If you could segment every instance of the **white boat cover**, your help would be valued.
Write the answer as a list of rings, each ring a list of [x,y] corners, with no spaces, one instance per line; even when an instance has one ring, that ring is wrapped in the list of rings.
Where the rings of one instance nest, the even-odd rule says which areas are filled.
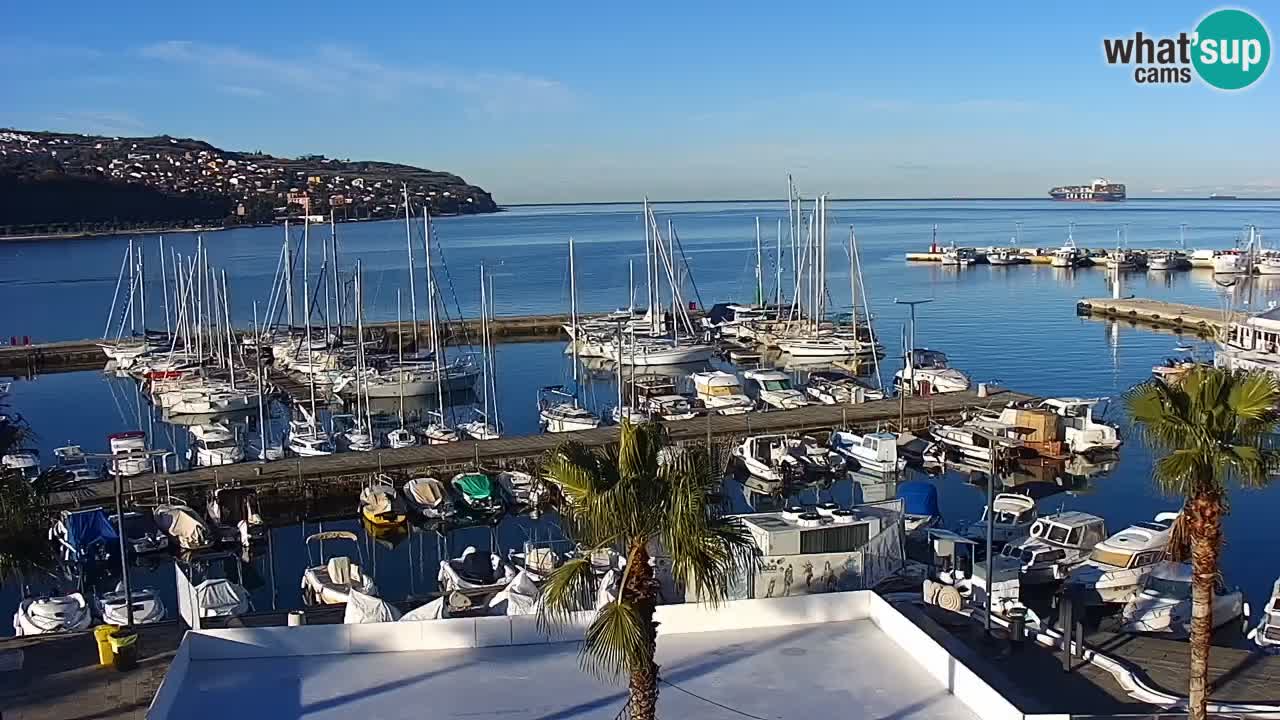
[[[232,617],[242,615],[249,610],[250,604],[248,593],[243,587],[224,578],[216,578],[203,581],[194,588],[196,603],[200,617]]]
[[[432,601],[409,612],[404,614],[400,619],[401,622],[410,622],[436,620],[448,617],[445,601],[445,598],[442,596]]]
[[[175,539],[181,549],[198,549],[207,547],[213,544],[213,539],[207,526],[187,506],[163,504],[156,507],[153,512],[157,524],[162,530]]]
[[[386,622],[394,622],[401,618],[401,612],[390,604],[380,598],[355,590],[349,592],[344,614],[344,624],[362,624]]]
[[[510,616],[517,615],[531,615],[537,613],[540,593],[540,588],[526,571],[520,570],[501,591],[494,595],[488,604],[490,614],[496,615],[503,614]]]
[[[24,636],[87,629],[92,623],[92,617],[84,596],[78,592],[63,596],[55,596],[44,598],[29,598],[22,601],[14,617],[14,628],[16,636]]]
[[[348,602],[350,592],[356,591],[371,595],[377,595],[377,589],[373,578],[365,574],[359,564],[352,562],[349,557],[340,556],[329,559],[325,565],[307,568],[302,579],[302,587],[311,591],[316,599],[322,604],[342,604]]]
[[[496,554],[485,552],[490,558],[486,564],[474,546],[468,546],[459,558],[441,562],[438,580],[443,591],[455,590],[476,592],[495,591],[502,589],[514,578],[516,571]]]
[[[133,607],[133,623],[138,624],[147,624],[159,622],[165,619],[166,611],[164,604],[152,588],[136,588],[131,588],[130,595]],[[99,613],[105,623],[120,625],[127,624],[128,619],[123,582],[119,582],[115,591],[102,594],[99,600]]]
[[[373,486],[362,489],[359,500],[361,508],[376,515],[382,515],[393,511],[393,495],[382,487]]]

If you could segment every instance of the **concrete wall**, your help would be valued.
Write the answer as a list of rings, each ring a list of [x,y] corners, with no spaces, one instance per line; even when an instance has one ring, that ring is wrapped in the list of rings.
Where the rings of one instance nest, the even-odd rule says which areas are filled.
[[[147,711],[146,718],[167,718],[172,710],[181,688],[185,681],[191,660],[189,639],[193,633],[187,633],[177,650],[173,658],[162,682]]]
[[[979,717],[985,720],[1023,720],[1024,716],[1021,711],[951,654],[931,637],[876,593],[867,592],[866,599],[870,619],[909,656]]]

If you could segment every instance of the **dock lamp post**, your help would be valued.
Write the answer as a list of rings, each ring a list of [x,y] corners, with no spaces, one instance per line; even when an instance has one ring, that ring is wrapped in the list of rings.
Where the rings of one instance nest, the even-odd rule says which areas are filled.
[[[992,629],[992,586],[994,582],[995,565],[993,554],[994,500],[996,481],[999,471],[999,461],[1003,450],[1021,445],[1021,442],[982,428],[975,428],[972,433],[989,441],[990,457],[988,469],[988,477],[985,533],[986,585],[985,633],[990,638]]]

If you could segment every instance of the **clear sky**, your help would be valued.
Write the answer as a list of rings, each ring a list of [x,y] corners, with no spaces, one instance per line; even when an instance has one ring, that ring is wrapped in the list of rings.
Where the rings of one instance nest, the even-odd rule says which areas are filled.
[[[1247,91],[1228,94],[1202,86],[1137,86],[1129,69],[1104,64],[1101,38],[1186,31],[1218,4],[1169,2],[976,3],[880,2],[793,3],[721,2],[572,3],[482,2],[429,3],[391,0],[374,3],[184,3],[16,2],[7,4],[0,30],[0,61],[4,68],[0,126],[113,134],[166,134],[201,138],[228,149],[394,161],[453,171],[493,192],[499,203],[674,199],[779,198],[791,171],[808,194],[824,191],[840,197],[1040,196],[1050,185],[1103,177],[1128,184],[1131,196],[1204,195],[1212,191],[1280,195],[1280,80],[1274,67]],[[1253,8],[1276,37],[1280,7],[1261,2]]]

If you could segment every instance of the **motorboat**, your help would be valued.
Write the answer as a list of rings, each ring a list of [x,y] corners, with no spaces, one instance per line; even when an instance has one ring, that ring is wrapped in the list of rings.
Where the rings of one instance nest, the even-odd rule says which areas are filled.
[[[939,506],[937,487],[931,483],[923,481],[909,481],[897,485],[896,498],[903,502],[904,529],[908,536],[919,534],[941,524],[942,518]]]
[[[1177,251],[1159,251],[1148,254],[1147,270],[1152,271],[1173,271],[1186,269],[1191,267],[1191,262],[1184,253]]]
[[[551,433],[568,432],[598,428],[601,420],[588,410],[579,405],[576,396],[564,391],[563,386],[553,386],[540,389],[538,400],[540,426],[545,431]]]
[[[906,459],[898,456],[897,435],[889,432],[880,432],[861,434],[850,431],[833,431],[829,437],[829,446],[859,468],[879,472],[898,472],[906,467]]]
[[[189,551],[202,550],[212,547],[216,541],[216,537],[200,519],[191,508],[173,501],[158,505],[152,510],[157,526],[171,538],[179,549]]]
[[[1027,536],[1038,515],[1035,502],[1030,496],[1014,493],[999,493],[991,500],[992,518],[991,531],[994,544],[1003,544]],[[963,536],[976,541],[985,541],[987,529],[988,516],[985,507],[982,518],[965,529]]]
[[[352,590],[348,595],[348,599],[344,611],[343,624],[366,624],[396,622],[402,617],[401,612],[392,604],[380,598],[364,594],[356,590]]]
[[[468,509],[483,513],[500,512],[505,507],[500,491],[495,486],[492,479],[486,474],[481,472],[464,472],[456,475],[451,479],[450,484],[453,492]]]
[[[254,543],[265,539],[268,529],[259,512],[257,490],[247,487],[219,487],[209,493],[206,505],[206,513],[213,530],[222,542],[235,543],[247,547]]]
[[[287,441],[287,450],[296,457],[312,457],[328,455],[334,453],[334,445],[329,434],[315,422],[299,421],[291,421]]]
[[[1168,358],[1161,364],[1152,367],[1151,375],[1154,379],[1166,385],[1177,385],[1192,369],[1203,364],[1193,358],[1187,357],[1185,358]]]
[[[805,481],[814,482],[832,479],[846,471],[846,461],[843,455],[822,445],[813,437],[782,434],[767,434],[748,437],[733,448],[732,453],[750,475],[773,484],[779,484],[790,481]]]
[[[121,477],[133,477],[141,475],[152,470],[146,440],[146,434],[141,431],[127,431],[108,434],[108,445],[112,457],[110,467],[112,474]]]
[[[527,506],[533,506],[537,504],[541,494],[541,484],[529,473],[508,470],[498,472],[494,479],[505,495],[518,505]]]
[[[1190,563],[1165,561],[1156,565],[1142,580],[1138,591],[1127,600],[1120,614],[1122,632],[1165,633],[1180,637],[1189,636],[1192,617],[1192,569]],[[1237,620],[1246,614],[1244,597],[1239,588],[1228,590],[1219,582],[1215,584],[1211,611],[1212,621],[1215,628]]]
[[[442,445],[460,441],[463,435],[456,429],[451,427],[445,423],[442,414],[436,412],[428,413],[434,418],[418,431],[427,445]]]
[[[38,451],[29,449],[19,449],[0,456],[0,465],[4,470],[18,475],[28,481],[34,481],[41,475],[41,469]]]
[[[78,510],[63,510],[50,531],[50,535],[60,546],[63,560],[75,564],[80,564],[102,559],[118,552],[119,535],[106,512],[101,508]]]
[[[1254,268],[1259,275],[1280,275],[1280,252],[1274,251],[1269,251],[1260,255],[1255,263]]]
[[[793,409],[809,404],[803,393],[792,385],[791,379],[787,374],[776,370],[762,369],[760,370],[748,370],[743,373],[746,395],[762,407],[774,409]]]
[[[1006,424],[998,420],[982,419],[975,419],[954,425],[936,423],[930,426],[930,434],[944,451],[966,460],[978,463],[989,464],[991,460],[992,440],[987,436],[992,435],[1003,440],[1008,453],[1012,455],[1022,455],[1021,440],[1020,436],[1026,429]]]
[[[1027,537],[1006,544],[1001,551],[1004,556],[1017,560],[1021,565],[1021,579],[1024,584],[1043,584],[1064,580],[1072,570],[1086,561],[1094,547],[1107,537],[1105,520],[1095,515],[1078,511],[1066,511],[1038,517],[1032,525]]]
[[[1123,603],[1138,590],[1143,578],[1164,559],[1177,512],[1159,513],[1154,520],[1136,523],[1100,542],[1093,549],[1085,562],[1071,571],[1067,578],[1067,585],[1078,589],[1093,603]]]
[[[163,621],[166,616],[166,608],[158,594],[151,588],[130,588],[127,603],[124,582],[119,582],[114,591],[103,593],[96,599],[96,612],[105,624],[123,626],[129,624],[129,611],[128,604],[132,604],[132,624],[151,624]]]
[[[971,382],[969,376],[957,369],[951,368],[946,355],[938,351],[920,348],[912,350],[909,354],[909,365],[895,373],[894,384],[900,393],[906,390],[912,394],[922,395],[964,391],[969,389]]]
[[[1249,638],[1262,649],[1274,652],[1280,645],[1280,578],[1273,584],[1273,590],[1264,608],[1262,617],[1258,625],[1249,632]]]
[[[856,337],[833,333],[819,332],[790,337],[779,338],[777,344],[780,350],[793,358],[849,358],[863,353],[863,345]]]
[[[348,531],[327,531],[311,535],[306,540],[308,554],[313,543],[334,542],[349,542],[355,546],[359,560],[355,562],[348,556],[334,556],[323,562],[323,548],[321,554],[322,564],[309,567],[303,573],[301,584],[304,602],[309,606],[345,604],[352,590],[376,596],[378,592],[373,577],[366,572],[360,552],[361,547],[357,535]]]
[[[1144,266],[1146,262],[1146,258],[1143,254],[1124,249],[1118,249],[1107,254],[1106,267],[1112,270],[1132,270],[1140,268]]]
[[[360,513],[364,520],[375,527],[403,526],[407,521],[407,516],[396,494],[396,490],[389,477],[383,475],[379,475],[362,488],[359,498]]]
[[[650,418],[655,420],[672,421],[687,420],[698,416],[700,408],[696,406],[697,401],[678,394],[651,396],[646,399],[646,408]]]
[[[470,596],[490,595],[504,589],[517,574],[517,570],[498,555],[484,550],[478,550],[473,546],[468,546],[458,558],[441,561],[438,576],[439,587],[442,593],[458,592]]]
[[[224,617],[238,617],[248,613],[252,606],[251,599],[246,589],[241,585],[225,578],[212,578],[205,580],[194,586],[193,591],[195,609],[199,618]]]
[[[93,621],[90,607],[81,593],[76,592],[65,595],[53,595],[24,598],[19,604],[13,618],[14,633],[17,637],[84,630],[90,627]]]
[[[404,498],[410,510],[426,518],[432,519],[446,517],[452,515],[454,510],[447,487],[441,481],[433,477],[419,477],[411,479],[404,483],[402,490]]]
[[[805,393],[814,400],[824,405],[855,404],[872,400],[884,400],[884,393],[880,390],[873,388],[854,376],[838,370],[816,370],[809,373],[805,386]]]
[[[79,445],[68,445],[54,449],[53,454],[57,463],[56,468],[67,474],[67,481],[74,483],[96,482],[103,479],[99,470],[89,465],[87,456]]]
[[[1225,333],[1219,340],[1219,346],[1214,355],[1213,362],[1215,366],[1240,371],[1265,371],[1275,376],[1280,376],[1280,307],[1273,307],[1243,319],[1230,322]]]
[[[160,403],[168,416],[193,415],[212,415],[239,412],[256,408],[259,398],[256,391],[216,385],[189,388],[164,394]]]
[[[1020,264],[1028,261],[1016,248],[992,248],[986,254],[987,263],[994,266],[1008,266]]]
[[[909,463],[924,466],[937,465],[942,459],[942,451],[938,444],[924,437],[920,437],[909,431],[904,431],[896,435],[897,453]]]
[[[343,414],[331,415],[330,422],[331,435],[337,448],[342,451],[353,452],[370,452],[377,448],[376,436],[363,417],[358,418],[350,414]]]
[[[190,448],[191,464],[196,467],[210,467],[223,466],[241,462],[245,459],[245,450],[235,432],[224,423],[218,422],[213,424],[192,426],[188,429],[191,439]]]
[[[158,526],[152,512],[126,511],[123,515],[123,523],[117,515],[109,516],[118,533],[123,533],[127,550],[135,555],[144,555],[166,551],[170,545],[170,540],[166,533]]]
[[[609,415],[609,419],[615,424],[621,424],[625,422],[632,424],[640,424],[650,421],[650,416],[646,408],[627,405],[621,405],[610,408]]]
[[[729,303],[719,303],[714,305],[701,320],[702,326],[709,330],[718,331],[721,336],[735,338],[741,337],[741,329],[754,323],[767,321],[776,316],[776,313],[767,308]]]
[[[604,354],[607,359],[629,366],[654,366],[681,365],[705,363],[710,360],[715,348],[709,344],[697,343],[681,343],[677,341],[665,339],[641,339],[637,338],[619,345],[616,341],[604,347]]]
[[[1086,262],[1087,256],[1084,251],[1077,247],[1073,237],[1073,233],[1069,230],[1068,237],[1063,246],[1053,252],[1050,264],[1053,267],[1068,268],[1075,268],[1080,266]]]
[[[975,248],[969,247],[958,247],[953,244],[943,250],[941,257],[941,264],[945,266],[969,266],[975,264],[977,260],[977,253]]]
[[[1250,273],[1249,255],[1235,249],[1214,252],[1212,262],[1214,274],[1223,274],[1228,275]]]
[[[1089,454],[1099,452],[1112,452],[1118,449],[1122,444],[1117,426],[1096,420],[1093,414],[1094,408],[1106,398],[1092,398],[1088,399],[1068,397],[1066,398],[1049,398],[1040,402],[1037,407],[1051,411],[1063,418],[1064,441],[1071,452],[1075,454]]]
[[[737,376],[721,370],[692,373],[690,377],[697,396],[709,411],[723,415],[734,415],[746,413],[753,408],[753,402],[745,393]]]

